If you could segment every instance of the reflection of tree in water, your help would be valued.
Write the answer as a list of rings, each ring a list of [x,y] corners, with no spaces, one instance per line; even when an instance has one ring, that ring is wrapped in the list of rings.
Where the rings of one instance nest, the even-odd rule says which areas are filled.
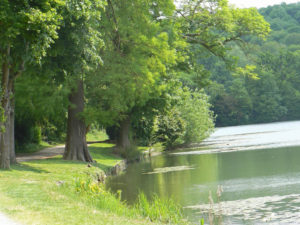
[[[130,202],[134,202],[140,190],[143,192],[150,198],[154,192],[162,198],[172,198],[177,202],[183,205],[192,204],[197,204],[202,200],[207,199],[207,193],[204,189],[199,193],[199,185],[204,184],[208,182],[216,182],[218,178],[218,171],[217,154],[212,154],[210,155],[182,155],[178,156],[174,155],[163,155],[154,157],[147,162],[138,163],[129,165],[126,173],[112,179],[108,184],[112,191],[117,191],[118,189],[122,189],[122,198]]]

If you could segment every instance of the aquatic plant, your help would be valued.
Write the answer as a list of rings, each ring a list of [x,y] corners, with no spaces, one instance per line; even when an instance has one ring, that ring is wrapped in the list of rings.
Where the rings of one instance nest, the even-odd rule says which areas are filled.
[[[158,197],[158,195],[153,195],[150,201],[147,198],[144,193],[140,193],[138,197],[137,203],[135,204],[135,208],[137,209],[139,213],[146,217],[147,217],[152,221],[159,221],[164,223],[173,224],[187,224],[188,222],[184,220],[184,219],[181,206],[177,204],[171,199],[169,199],[163,200]]]
[[[116,213],[120,215],[125,215],[131,217],[143,217],[148,219],[152,222],[158,222],[170,224],[179,224],[181,225],[190,223],[184,219],[181,206],[177,204],[171,199],[161,200],[157,195],[153,195],[151,199],[148,200],[146,196],[142,193],[138,194],[137,202],[132,206],[121,200],[121,191],[118,191],[117,194],[114,194],[107,190],[106,190],[104,185],[96,180],[93,180],[90,176],[85,179],[75,179],[73,186],[73,190],[84,198],[91,203],[95,207],[103,209]]]
[[[215,224],[222,225],[222,211],[221,198],[223,190],[223,187],[220,185],[219,184],[216,191],[217,199],[217,209],[215,209],[216,204],[214,203],[211,190],[209,190],[208,201],[209,199],[209,209],[208,213],[209,225],[213,225]]]

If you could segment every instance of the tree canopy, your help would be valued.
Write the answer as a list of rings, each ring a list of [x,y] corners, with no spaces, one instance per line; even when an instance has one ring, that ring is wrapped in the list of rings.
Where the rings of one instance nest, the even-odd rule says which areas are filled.
[[[269,70],[275,70],[276,62],[268,69],[264,69],[264,80],[260,78],[261,86],[269,85],[269,97],[263,99],[256,84],[258,67],[256,63],[269,59],[267,55],[262,54],[250,62],[246,56],[249,52],[245,43],[260,43],[270,31],[269,25],[256,9],[240,9],[229,6],[227,0],[184,0],[177,9],[172,0],[131,0],[127,1],[105,0],[74,0],[12,1],[4,0],[0,6],[0,61],[2,65],[2,94],[1,99],[3,112],[1,138],[1,167],[9,169],[9,163],[14,161],[14,136],[17,136],[18,146],[31,141],[62,139],[65,137],[66,145],[64,159],[93,162],[87,148],[86,135],[91,126],[106,128],[111,137],[115,139],[118,153],[125,154],[133,150],[133,143],[148,145],[159,141],[168,148],[178,144],[198,142],[208,136],[213,129],[215,117],[211,110],[212,106],[222,119],[222,112],[231,113],[233,118],[239,118],[239,124],[248,121],[255,109],[259,108],[259,104],[269,104],[269,108],[264,108],[266,114],[279,107],[281,111],[274,114],[272,120],[286,115],[287,109],[282,104],[281,87],[287,87],[286,91],[290,90],[289,84],[274,82],[274,76]],[[297,46],[297,35],[292,32],[283,41],[291,48]],[[14,135],[15,104],[16,106],[16,125],[18,129]],[[257,98],[261,102],[253,102],[251,98]],[[249,91],[251,85],[258,90]],[[208,96],[205,91],[211,95],[211,104]],[[282,13],[284,19],[288,14]],[[295,26],[290,30],[298,30]],[[269,43],[270,48],[276,48]]]

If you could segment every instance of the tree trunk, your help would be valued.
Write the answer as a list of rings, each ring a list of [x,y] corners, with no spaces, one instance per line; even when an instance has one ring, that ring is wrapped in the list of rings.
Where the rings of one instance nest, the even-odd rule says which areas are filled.
[[[14,82],[11,82],[11,95],[10,99],[11,107],[10,116],[9,121],[10,119],[9,126],[9,131],[10,145],[9,143],[10,151],[10,162],[11,164],[15,164],[17,161],[16,162],[15,147],[15,97]]]
[[[93,162],[92,158],[88,150],[86,140],[86,126],[83,119],[81,118],[80,113],[82,113],[84,109],[84,95],[83,80],[78,81],[78,85],[77,89],[73,89],[69,97],[70,105],[68,109],[67,134],[66,145],[64,154],[63,159],[68,160],[77,160],[87,162]]]
[[[130,138],[129,139],[130,126],[131,122],[130,118],[129,116],[120,123],[120,127],[117,138],[117,143],[116,147],[118,152],[121,153],[123,153],[131,147]]]
[[[1,141],[0,145],[1,151],[0,168],[5,169],[9,169],[10,167],[10,141],[9,132],[4,131],[4,132],[1,133]],[[9,121],[6,121],[4,124],[4,128],[7,130]]]
[[[0,152],[1,152],[0,159],[0,168],[7,169],[11,168],[10,167],[10,145],[11,139],[9,135],[10,135],[10,127],[11,105],[10,97],[11,93],[10,82],[11,84],[10,77],[10,70],[8,60],[4,60],[4,61],[2,65],[2,77],[1,84],[2,92],[1,101],[1,105],[4,115],[4,121],[1,121],[1,125]],[[8,46],[7,52],[7,56],[9,56],[10,52],[10,48]]]
[[[14,106],[15,108],[14,99],[14,95],[13,84],[9,85],[8,85],[7,89],[2,97],[2,102],[5,103],[1,105],[4,110],[4,114],[5,120],[2,124],[2,125],[4,129],[0,136],[1,159],[0,168],[9,169],[11,164],[17,163],[16,159],[15,148],[15,119]],[[13,81],[10,82],[13,83]]]

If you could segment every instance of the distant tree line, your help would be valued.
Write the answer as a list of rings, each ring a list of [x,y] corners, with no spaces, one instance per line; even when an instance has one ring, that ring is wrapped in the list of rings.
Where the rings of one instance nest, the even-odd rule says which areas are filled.
[[[260,9],[259,11],[270,24],[272,30],[266,40],[262,41],[254,37],[244,37],[242,40],[248,43],[242,46],[236,44],[232,44],[232,49],[229,54],[238,57],[237,62],[237,67],[245,68],[248,64],[248,70],[230,70],[223,61],[215,57],[206,58],[201,61],[210,72],[212,83],[207,89],[207,91],[211,97],[212,108],[216,116],[216,126],[225,126],[256,123],[262,123],[300,119],[300,30],[300,4],[283,4]]]

